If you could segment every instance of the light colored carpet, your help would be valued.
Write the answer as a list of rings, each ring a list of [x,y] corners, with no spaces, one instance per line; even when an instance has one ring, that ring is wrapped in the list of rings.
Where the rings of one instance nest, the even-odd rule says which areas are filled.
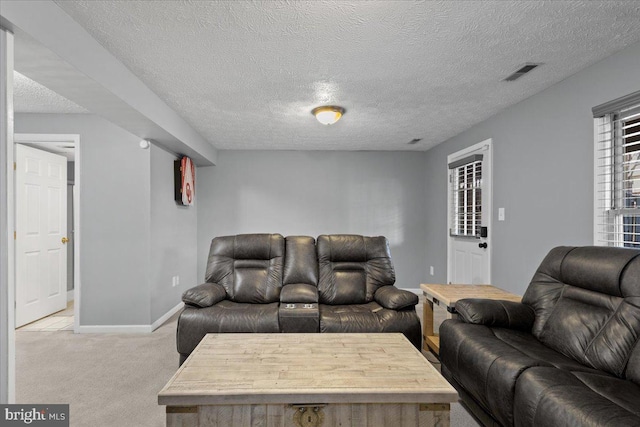
[[[164,407],[157,404],[157,394],[178,368],[178,355],[175,344],[176,316],[151,334],[74,334],[70,332],[16,332],[16,402],[21,403],[70,403],[70,426],[88,426],[164,426]]]
[[[74,427],[129,427],[164,426],[164,407],[157,404],[157,394],[178,368],[178,356],[175,345],[176,315],[166,323],[151,334],[74,334],[68,331],[50,332],[16,331],[16,399],[18,403],[70,403],[70,425]],[[479,426],[459,404],[452,404],[451,409],[451,427],[474,427]]]

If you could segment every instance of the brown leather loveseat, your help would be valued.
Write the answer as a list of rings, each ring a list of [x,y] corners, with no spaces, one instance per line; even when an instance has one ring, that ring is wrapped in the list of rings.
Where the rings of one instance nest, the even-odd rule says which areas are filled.
[[[417,295],[394,287],[395,274],[390,255],[389,245],[386,237],[369,237],[357,235],[320,235],[317,240],[308,236],[290,236],[286,238],[278,234],[248,234],[244,235],[217,237],[212,240],[205,277],[206,283],[187,290],[182,296],[186,306],[179,317],[177,331],[177,345],[181,364],[207,333],[269,333],[292,332],[300,333],[401,332],[420,350],[421,344],[421,329],[415,306],[418,302]]]
[[[455,304],[460,319],[444,321],[440,329],[440,354],[443,374],[458,390],[463,401],[484,425],[545,427],[562,426],[640,426],[640,250],[605,247],[559,247],[550,251],[539,267],[523,297],[522,303],[473,299],[460,300]]]

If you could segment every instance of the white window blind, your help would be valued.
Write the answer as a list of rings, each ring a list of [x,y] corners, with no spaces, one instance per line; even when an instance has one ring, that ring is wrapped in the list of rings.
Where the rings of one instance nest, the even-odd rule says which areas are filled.
[[[616,104],[614,100],[608,112],[601,106],[594,108],[596,141],[595,162],[595,198],[596,204],[595,220],[596,244],[615,246],[640,248],[640,93],[635,97],[625,97],[625,102]]]
[[[474,156],[456,161],[449,164],[451,191],[452,193],[450,211],[451,219],[451,225],[450,234],[453,236],[479,238],[481,233],[482,217],[482,155],[474,155]]]

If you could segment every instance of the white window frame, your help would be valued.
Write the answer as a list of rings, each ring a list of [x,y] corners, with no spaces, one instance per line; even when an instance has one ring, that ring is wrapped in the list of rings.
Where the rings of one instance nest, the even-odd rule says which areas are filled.
[[[478,171],[482,174],[482,169],[483,159],[467,159],[461,164],[450,169],[449,179],[450,181],[451,202],[449,206],[450,226],[449,232],[451,236],[460,237],[465,237],[479,239],[482,225],[482,213],[481,209],[482,191],[482,177],[478,183],[475,178]],[[466,169],[463,173],[465,177],[464,183],[458,180],[460,175],[458,171],[462,168]],[[465,208],[465,212],[461,216],[460,211],[461,206]],[[471,191],[471,201],[467,197],[469,190]],[[476,200],[479,194],[481,200]],[[460,202],[461,195],[464,200]],[[471,207],[471,213],[467,210]],[[459,187],[462,183],[463,187]],[[468,232],[470,228],[471,233]]]
[[[636,208],[630,208],[619,205],[625,200],[621,187],[625,179],[620,165],[624,155],[623,152],[616,151],[624,142],[619,134],[620,130],[617,114],[631,109],[640,112],[640,91],[593,108],[594,122],[594,206],[593,237],[594,245],[625,247],[623,216],[633,216],[640,217],[640,205]],[[604,154],[603,150],[611,151],[609,155]]]

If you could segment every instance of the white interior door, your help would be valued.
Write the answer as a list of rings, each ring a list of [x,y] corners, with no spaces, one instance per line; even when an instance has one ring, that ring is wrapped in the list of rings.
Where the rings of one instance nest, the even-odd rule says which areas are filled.
[[[492,143],[490,139],[448,156],[448,233],[448,282],[456,284],[491,284],[491,239],[492,185],[491,181]]]
[[[67,241],[67,161],[65,157],[18,144],[16,144],[16,220],[16,327],[20,326],[66,308],[67,264],[67,250],[65,245]]]

